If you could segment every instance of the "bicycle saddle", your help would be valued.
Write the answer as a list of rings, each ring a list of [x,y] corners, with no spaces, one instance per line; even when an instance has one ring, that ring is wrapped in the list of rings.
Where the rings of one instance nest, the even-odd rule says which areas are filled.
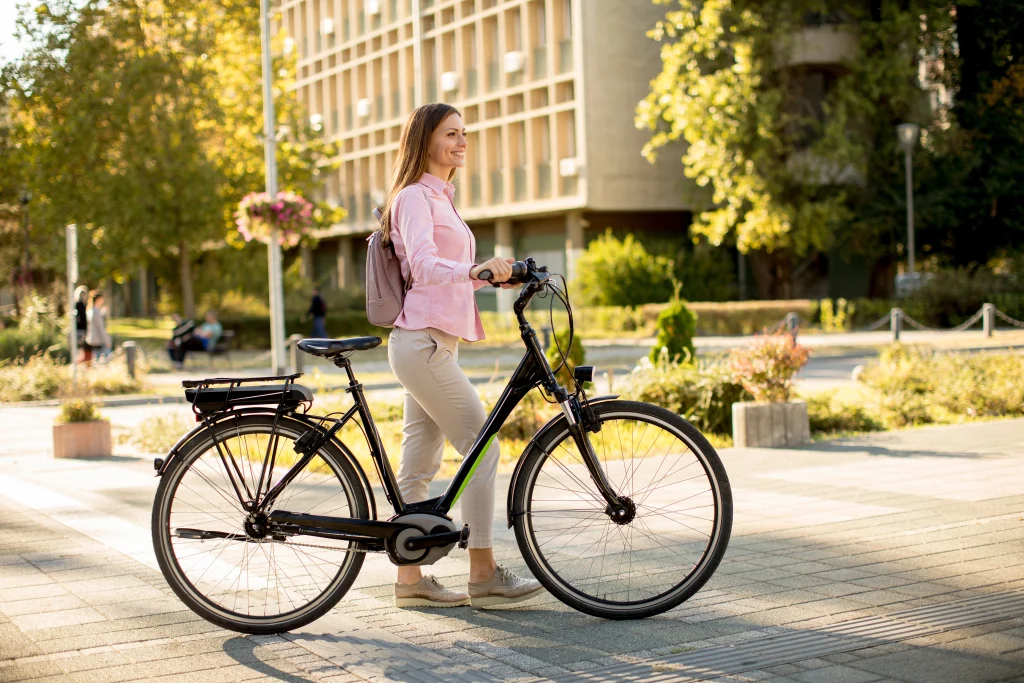
[[[315,356],[328,357],[347,352],[372,349],[380,345],[382,341],[380,337],[367,336],[344,339],[326,339],[310,338],[299,341],[297,345],[300,350]]]

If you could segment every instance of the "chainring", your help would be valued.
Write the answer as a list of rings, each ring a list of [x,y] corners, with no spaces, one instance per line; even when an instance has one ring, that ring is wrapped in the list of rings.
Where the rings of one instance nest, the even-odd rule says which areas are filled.
[[[388,555],[393,564],[400,566],[433,564],[448,554],[456,544],[416,550],[405,549],[405,541],[428,534],[454,532],[458,529],[453,521],[442,515],[423,512],[413,512],[394,516],[387,521],[410,525],[415,528],[401,531],[388,541],[386,545]]]

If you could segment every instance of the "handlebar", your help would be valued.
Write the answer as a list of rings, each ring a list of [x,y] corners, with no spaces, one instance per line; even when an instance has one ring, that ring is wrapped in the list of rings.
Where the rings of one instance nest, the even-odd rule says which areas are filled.
[[[531,279],[536,279],[537,274],[542,273],[546,273],[546,267],[537,267],[531,258],[526,261],[517,261],[510,264],[512,268],[512,276],[505,282],[509,284],[520,284]],[[493,272],[489,269],[483,269],[478,274],[478,279],[490,281],[493,277]],[[491,283],[496,287],[503,283]]]

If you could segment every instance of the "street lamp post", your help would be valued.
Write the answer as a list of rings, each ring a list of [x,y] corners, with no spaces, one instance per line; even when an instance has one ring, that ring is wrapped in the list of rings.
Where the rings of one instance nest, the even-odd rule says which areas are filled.
[[[912,179],[912,152],[918,141],[920,130],[918,125],[910,123],[904,123],[897,126],[897,134],[899,142],[905,153],[906,201],[907,228],[908,236],[907,242],[908,262],[908,274],[912,280],[915,275],[915,252],[914,213]]]
[[[23,190],[20,195],[19,200],[22,208],[23,228],[23,253],[22,270],[20,279],[20,283],[23,287],[27,287],[31,282],[30,249],[29,222],[29,204],[32,198],[32,194],[27,190]]]
[[[276,157],[275,111],[273,99],[270,18],[270,0],[261,0],[261,27],[264,115],[264,131],[266,192],[272,199],[276,197],[278,191]],[[269,234],[268,255],[271,327],[271,349],[273,374],[283,374],[285,366],[283,292],[281,258],[278,230],[271,221]]]

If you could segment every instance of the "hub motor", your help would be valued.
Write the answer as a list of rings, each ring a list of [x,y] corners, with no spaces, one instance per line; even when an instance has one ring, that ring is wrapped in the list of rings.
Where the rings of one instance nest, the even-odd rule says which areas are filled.
[[[441,515],[424,512],[413,512],[395,516],[388,521],[411,525],[413,528],[403,530],[387,542],[388,555],[395,565],[431,565],[447,555],[456,544],[454,543],[448,545],[424,549],[409,549],[406,545],[407,541],[429,534],[454,532],[458,529],[453,521]]]

